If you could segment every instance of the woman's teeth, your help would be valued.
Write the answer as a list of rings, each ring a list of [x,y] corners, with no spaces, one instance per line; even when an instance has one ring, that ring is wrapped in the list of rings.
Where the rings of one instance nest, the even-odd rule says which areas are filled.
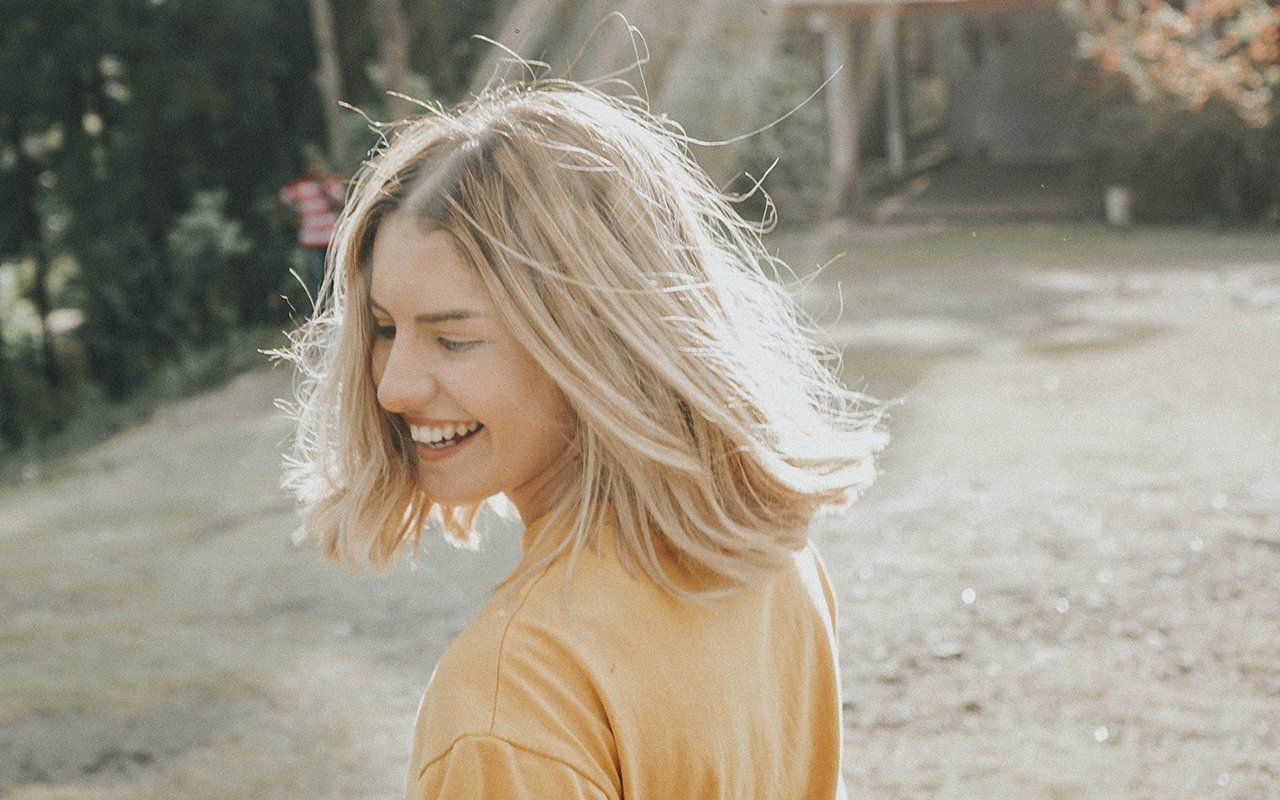
[[[438,449],[450,446],[476,432],[483,426],[476,422],[438,426],[425,426],[409,425],[412,439],[434,449]]]

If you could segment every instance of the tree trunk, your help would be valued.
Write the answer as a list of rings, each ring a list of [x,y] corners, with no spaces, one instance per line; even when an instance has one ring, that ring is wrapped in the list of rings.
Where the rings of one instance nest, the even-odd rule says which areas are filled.
[[[454,97],[460,89],[459,76],[454,61],[454,55],[450,50],[443,0],[421,0],[410,7],[411,27],[416,37],[421,36],[425,41],[425,48],[430,64],[431,89],[436,97]],[[494,14],[497,19],[506,10],[500,6],[496,6]]]
[[[30,253],[34,263],[35,271],[30,296],[40,321],[41,352],[44,375],[49,386],[54,387],[61,385],[62,374],[58,363],[48,322],[51,306],[47,284],[50,267],[50,260],[43,240],[34,243]]]
[[[327,151],[331,166],[345,172],[349,161],[349,148],[342,124],[340,103],[342,92],[341,78],[332,10],[329,0],[309,0],[314,40],[318,62],[315,80],[321,95],[327,134]]]
[[[854,28],[848,20],[831,18],[823,15],[819,22],[823,37],[823,70],[830,79],[826,89],[830,170],[828,193],[824,206],[827,215],[834,216],[846,208],[851,196],[855,196],[859,188],[859,162],[860,116],[857,101],[857,71],[854,65]]]
[[[565,14],[573,9],[572,0],[513,0],[501,14],[494,40],[522,55],[527,55],[542,43],[556,27],[557,23],[563,23]],[[510,75],[520,78],[527,77],[524,71],[502,62],[511,57],[505,51],[487,43],[478,43],[484,48],[470,81],[471,91],[478,92],[487,87],[494,76]]]
[[[398,121],[407,117],[412,113],[413,104],[402,96],[406,89],[405,83],[409,64],[409,43],[405,13],[399,0],[370,0],[371,9],[383,74],[383,88],[388,114],[391,120]]]

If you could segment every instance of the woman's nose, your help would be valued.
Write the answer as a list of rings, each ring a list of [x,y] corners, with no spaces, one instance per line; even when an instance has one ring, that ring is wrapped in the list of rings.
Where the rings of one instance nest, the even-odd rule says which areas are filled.
[[[380,406],[390,414],[409,414],[426,407],[437,388],[437,382],[431,375],[425,360],[414,358],[410,347],[398,347],[393,343],[377,384],[377,399]]]

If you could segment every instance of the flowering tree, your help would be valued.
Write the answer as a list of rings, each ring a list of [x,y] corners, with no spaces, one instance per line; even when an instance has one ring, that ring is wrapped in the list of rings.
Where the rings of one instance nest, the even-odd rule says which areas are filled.
[[[1254,221],[1280,214],[1280,9],[1277,0],[1060,0],[1062,11],[1077,27],[1078,54],[1088,66],[1086,88],[1099,107],[1097,165],[1105,182],[1126,183],[1134,190],[1139,217],[1171,221],[1207,218],[1229,223]]]
[[[1266,127],[1280,112],[1280,9],[1263,0],[1189,0],[1180,8],[1163,0],[1123,0],[1117,3],[1064,0],[1064,8],[1080,27],[1079,44],[1080,54],[1096,63],[1101,70],[1121,76],[1131,85],[1137,100],[1143,103],[1169,102],[1194,113],[1216,98],[1228,104],[1245,124],[1255,128]]]

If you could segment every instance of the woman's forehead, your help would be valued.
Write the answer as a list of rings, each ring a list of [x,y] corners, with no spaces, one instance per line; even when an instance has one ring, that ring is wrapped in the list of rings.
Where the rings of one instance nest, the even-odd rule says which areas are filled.
[[[463,306],[487,314],[492,311],[492,301],[485,286],[450,233],[440,228],[425,229],[407,214],[396,213],[384,220],[375,235],[370,262],[370,300],[378,306],[394,312],[437,313]]]

